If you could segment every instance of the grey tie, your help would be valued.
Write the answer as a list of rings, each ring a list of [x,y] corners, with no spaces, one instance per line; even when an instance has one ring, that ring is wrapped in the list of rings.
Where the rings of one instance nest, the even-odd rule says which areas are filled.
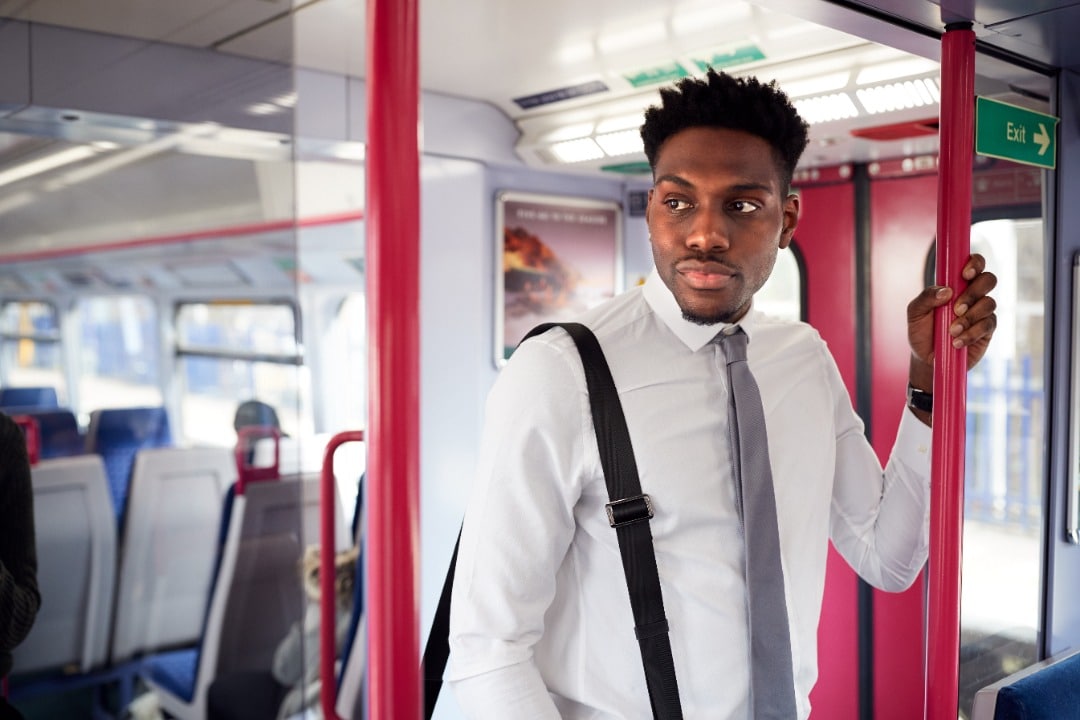
[[[748,339],[743,330],[737,326],[720,333],[714,341],[719,343],[727,362],[730,401],[729,423],[736,501],[744,533],[751,657],[751,706],[753,720],[795,720],[796,716],[792,660],[775,503],[764,414],[758,386],[748,366],[746,351]]]

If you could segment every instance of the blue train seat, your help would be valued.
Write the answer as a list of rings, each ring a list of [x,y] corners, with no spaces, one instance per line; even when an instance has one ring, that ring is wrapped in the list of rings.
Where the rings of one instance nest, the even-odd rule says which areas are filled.
[[[231,490],[223,515],[220,550],[208,599],[200,644],[196,649],[147,656],[141,672],[145,681],[160,697],[163,710],[182,720],[205,717],[207,688],[219,674],[249,670],[265,670],[271,667],[274,651],[293,623],[303,616],[305,602],[297,569],[305,543],[319,535],[319,476],[307,475],[246,484],[241,491]],[[348,545],[348,530],[342,531],[337,539],[340,548]]]
[[[11,416],[25,415],[35,420],[39,430],[39,456],[42,460],[79,455],[85,453],[85,440],[79,430],[74,413],[68,408],[48,408],[17,406],[3,409],[5,413]]]
[[[122,520],[125,508],[131,471],[137,451],[146,448],[168,447],[172,442],[168,417],[163,407],[138,407],[128,408],[103,409],[92,412],[86,438],[86,450],[101,456],[104,462],[114,505],[116,516]]]
[[[105,664],[113,603],[116,566],[116,524],[102,460],[96,454],[76,457],[45,460],[31,468],[38,569],[37,578],[43,601],[30,634],[14,651],[14,671],[20,674],[63,668],[85,673]]]
[[[237,473],[232,454],[227,448],[200,447],[196,448],[156,448],[140,450],[135,457],[123,530],[119,580],[110,656],[115,664],[147,653],[194,645],[198,643],[217,550],[216,538],[228,489],[235,481]]]
[[[0,409],[5,409],[9,407],[20,407],[55,408],[59,406],[56,390],[52,387],[6,387],[0,389]]]
[[[972,711],[972,720],[1059,720],[1076,716],[1080,707],[1080,650],[1071,652],[1045,660],[978,691],[975,698]]]

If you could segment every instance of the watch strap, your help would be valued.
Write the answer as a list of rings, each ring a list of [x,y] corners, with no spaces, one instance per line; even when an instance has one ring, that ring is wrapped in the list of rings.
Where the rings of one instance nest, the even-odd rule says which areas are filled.
[[[917,410],[931,413],[933,408],[933,394],[914,387],[909,383],[907,389],[907,406],[913,410]]]

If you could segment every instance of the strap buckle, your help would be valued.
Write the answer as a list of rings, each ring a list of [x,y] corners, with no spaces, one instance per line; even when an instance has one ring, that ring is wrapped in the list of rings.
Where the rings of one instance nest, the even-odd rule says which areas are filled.
[[[625,498],[607,503],[605,507],[610,526],[616,528],[640,521],[650,519],[654,516],[651,498],[646,493],[636,496]]]

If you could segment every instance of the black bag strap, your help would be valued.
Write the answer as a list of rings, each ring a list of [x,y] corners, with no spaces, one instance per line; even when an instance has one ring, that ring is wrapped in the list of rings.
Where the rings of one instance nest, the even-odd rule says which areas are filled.
[[[563,328],[575,342],[582,359],[601,462],[610,501],[607,505],[608,521],[616,531],[653,713],[655,720],[682,720],[682,713],[651,532],[648,521],[653,515],[651,499],[642,492],[627,426],[611,373],[598,341],[587,327],[578,323],[547,323],[534,328],[523,340],[557,327]],[[441,678],[449,655],[448,642],[450,598],[458,548],[456,544],[424,655],[425,693],[425,719],[430,720],[442,682]]]
[[[461,534],[460,528],[454,548],[426,645],[422,661],[424,697],[424,720],[431,720],[443,682],[443,676],[449,655],[449,625],[451,598]]]

